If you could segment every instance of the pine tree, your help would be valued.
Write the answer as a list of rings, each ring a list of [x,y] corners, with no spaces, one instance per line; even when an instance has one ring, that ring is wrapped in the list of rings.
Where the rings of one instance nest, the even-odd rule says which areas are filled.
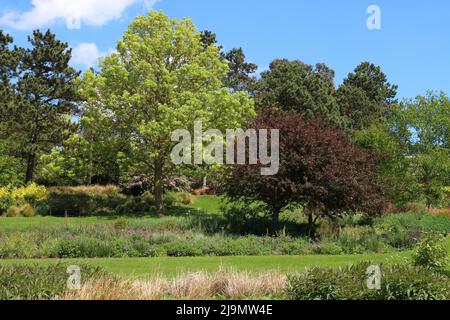
[[[71,50],[67,44],[56,39],[55,35],[48,31],[44,34],[38,30],[33,32],[33,36],[28,38],[32,48],[26,49],[15,49],[19,62],[16,77],[13,88],[15,99],[14,104],[10,103],[4,111],[6,131],[10,136],[15,136],[21,144],[21,156],[24,160],[26,169],[25,176],[25,183],[33,180],[38,157],[43,152],[47,152],[62,142],[65,136],[73,126],[72,117],[77,112],[75,80],[80,74],[68,65],[71,58]]]

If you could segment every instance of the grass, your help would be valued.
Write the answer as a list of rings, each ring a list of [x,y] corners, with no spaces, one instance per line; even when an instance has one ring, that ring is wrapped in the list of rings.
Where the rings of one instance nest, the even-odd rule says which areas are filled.
[[[202,196],[196,196],[193,204],[189,205],[188,208],[197,209],[201,209],[210,214],[214,214],[219,212],[220,210],[222,198],[217,196],[204,195]]]
[[[387,262],[390,263],[401,262],[409,258],[410,252],[403,252],[394,254],[337,255],[339,256],[323,255],[283,256],[255,256],[249,257],[245,256],[225,257],[194,257],[172,258],[168,257],[154,258],[129,258],[83,259],[69,259],[64,261],[72,264],[76,264],[81,262],[103,267],[108,271],[114,274],[125,277],[148,277],[158,275],[172,277],[184,273],[202,271],[213,273],[222,268],[253,273],[258,273],[270,271],[278,271],[284,273],[301,271],[308,267],[320,266],[337,267],[349,265],[361,261],[371,261],[375,263]],[[35,259],[33,260],[0,260],[0,264],[19,264],[23,263],[28,264],[32,263],[43,264],[55,263],[62,260],[48,259]]]
[[[74,264],[81,262],[103,267],[110,272],[125,277],[145,277],[157,275],[173,277],[182,273],[201,271],[213,273],[222,268],[230,268],[234,270],[258,273],[270,271],[289,272],[301,271],[308,267],[320,266],[337,267],[349,265],[361,261],[371,261],[375,263],[386,262],[401,262],[409,259],[410,251],[392,254],[332,255],[275,256],[257,256],[247,257],[243,256],[231,257],[197,257],[175,258],[166,257],[154,258],[138,258],[72,259],[64,261]],[[67,225],[73,226],[112,223],[120,217],[71,217],[67,218],[51,217],[16,218],[6,218],[0,217],[0,232],[6,230],[24,230],[34,227],[63,227]],[[200,209],[209,214],[219,213],[222,198],[213,196],[196,196],[193,204],[183,208],[182,213],[160,218],[155,216],[129,217],[123,217],[119,219],[125,219],[131,224],[137,226],[150,226],[171,219],[183,219],[183,212],[194,209]],[[25,263],[50,264],[59,261],[54,259],[38,259],[34,260],[0,260],[0,264],[18,264]],[[450,237],[447,237],[446,246],[450,253]]]
[[[127,217],[107,216],[103,217],[96,216],[82,217],[70,217],[66,218],[62,217],[18,217],[12,218],[0,217],[0,231],[13,230],[19,231],[35,227],[53,227],[76,226],[83,226],[87,225],[112,223],[118,219],[126,219],[131,225],[144,227],[162,223],[166,220],[181,218],[189,209],[192,210],[200,209],[209,214],[214,214],[219,212],[221,199],[220,197],[204,195],[195,197],[194,203],[186,207],[182,208],[184,210],[175,210],[172,212],[168,212],[166,217],[159,217],[151,215],[136,217],[129,216]]]

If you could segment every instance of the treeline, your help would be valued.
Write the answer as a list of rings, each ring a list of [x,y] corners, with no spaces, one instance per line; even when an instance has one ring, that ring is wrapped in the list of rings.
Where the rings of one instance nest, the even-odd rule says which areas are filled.
[[[238,48],[225,52],[210,31],[198,32],[190,19],[172,20],[162,13],[152,12],[134,20],[117,45],[117,52],[102,59],[99,70],[89,70],[83,74],[70,67],[71,48],[50,32],[35,31],[29,38],[30,48],[13,47],[13,39],[0,31],[0,185],[22,185],[33,181],[47,185],[116,184],[128,182],[143,174],[150,178],[158,212],[164,212],[163,194],[172,177],[214,175],[223,168],[207,166],[187,167],[174,166],[170,160],[170,151],[174,145],[169,136],[177,128],[193,129],[194,119],[202,120],[205,127],[221,129],[244,127],[259,123],[281,127],[284,121],[297,129],[290,132],[298,141],[285,141],[285,155],[298,155],[296,166],[283,157],[282,168],[289,168],[266,181],[271,187],[257,189],[228,180],[224,189],[235,190],[228,195],[241,199],[260,193],[255,199],[273,202],[275,213],[281,205],[308,201],[311,212],[334,212],[348,208],[350,203],[365,202],[375,190],[378,196],[398,206],[413,201],[424,201],[429,205],[446,205],[445,186],[450,185],[450,101],[444,93],[428,92],[425,96],[397,101],[397,86],[390,83],[380,67],[368,62],[361,63],[337,87],[334,81],[334,71],[325,64],[308,65],[298,60],[277,59],[258,77],[253,76],[259,67],[247,61],[242,49]],[[262,178],[246,172],[251,185],[259,185]],[[284,177],[290,177],[289,186],[282,185]],[[283,196],[267,198],[267,193]],[[326,127],[320,135],[321,125]],[[310,131],[303,131],[302,124]],[[329,145],[320,144],[321,139]]]

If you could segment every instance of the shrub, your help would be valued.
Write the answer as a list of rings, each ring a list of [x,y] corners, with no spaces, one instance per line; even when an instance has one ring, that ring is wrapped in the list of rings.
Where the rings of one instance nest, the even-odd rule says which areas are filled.
[[[177,203],[181,204],[182,205],[188,205],[194,203],[194,197],[189,193],[182,192],[180,193],[175,193],[174,195]]]
[[[58,247],[58,257],[61,258],[78,258],[82,256],[81,250],[80,249],[76,243],[70,240],[64,240],[59,242]]]
[[[445,247],[442,243],[442,238],[437,236],[431,235],[422,240],[416,247],[413,252],[412,260],[415,266],[423,267],[435,271],[441,271],[446,269],[448,262],[448,255],[447,251]]]
[[[93,258],[116,257],[139,257],[139,252],[134,247],[133,243],[129,239],[121,238],[112,238],[104,240],[97,238],[82,236],[74,238],[61,240],[58,245],[58,256],[61,258]]]
[[[21,215],[21,208],[16,206],[10,206],[6,212],[6,217],[20,217]]]
[[[48,196],[46,188],[33,183],[25,187],[12,188],[8,187],[4,187],[0,188],[0,214],[4,214],[9,208],[13,206],[17,207],[21,207],[27,204],[31,205],[32,207],[36,207],[42,205],[46,202]]]
[[[24,187],[12,189],[11,192],[12,195],[16,204],[24,204],[28,203],[33,206],[39,205],[45,202],[48,196],[46,188],[43,186],[39,186],[33,183]]]
[[[338,255],[343,253],[344,252],[342,248],[337,244],[331,243],[322,243],[324,244],[319,244],[315,245],[312,247],[312,251],[314,254],[331,255]]]
[[[285,295],[287,299],[292,300],[447,300],[450,296],[450,279],[446,276],[441,274],[437,274],[425,269],[403,265],[381,266],[381,290],[369,289],[367,285],[368,274],[367,273],[367,268],[371,263],[361,263],[353,266],[339,269],[325,268],[316,268],[310,269],[303,273],[289,276],[285,290]]]
[[[370,227],[356,227],[346,227],[341,229],[337,238],[337,243],[342,249],[346,253],[353,254],[358,253],[362,253],[367,251],[376,252],[382,252],[386,250],[386,246],[383,242],[382,238],[376,234],[374,230]]]
[[[120,218],[114,222],[114,229],[118,231],[123,230],[124,230],[129,227],[129,223],[126,219],[122,218]]]
[[[164,202],[164,206],[167,208],[172,208],[177,205],[177,200],[174,194],[170,192],[165,195],[163,200]]]
[[[374,223],[375,228],[381,232],[388,232],[395,233],[401,230],[420,231],[429,232],[431,231],[446,234],[450,231],[450,219],[445,216],[435,216],[429,215],[423,212],[403,212],[405,213],[394,214],[376,219]]]
[[[69,275],[67,273],[67,265],[59,264],[47,266],[35,265],[24,265],[0,266],[0,300],[39,300],[52,299],[64,293],[67,288],[67,280]],[[92,267],[88,265],[80,265],[81,273],[81,279],[82,283],[86,282],[95,277],[105,276],[107,274],[100,269]]]
[[[33,217],[37,214],[36,213],[34,209],[31,205],[27,203],[27,204],[24,205],[19,207],[15,206],[10,207],[7,211],[6,214],[7,217]]]
[[[306,241],[304,241],[300,239],[301,240],[283,242],[280,247],[280,253],[284,254],[285,255],[299,255],[306,254],[307,252],[306,245]]]
[[[83,216],[87,215],[110,214],[115,213],[115,211],[120,205],[126,203],[127,197],[121,194],[116,186],[79,186],[77,187],[58,187],[50,188],[48,193],[48,203],[51,215],[64,215],[66,212],[70,215],[78,215]]]
[[[0,214],[2,214],[6,212],[14,203],[14,200],[11,193],[9,188],[7,187],[0,187]]]
[[[200,256],[203,254],[202,250],[197,244],[192,241],[180,240],[181,241],[177,241],[165,244],[164,246],[167,256],[178,257],[196,256]]]

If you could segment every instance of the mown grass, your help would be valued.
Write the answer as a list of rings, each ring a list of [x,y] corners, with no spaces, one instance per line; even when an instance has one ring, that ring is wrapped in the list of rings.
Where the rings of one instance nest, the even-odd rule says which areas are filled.
[[[219,213],[221,205],[221,203],[223,199],[222,197],[206,195],[202,195],[204,196],[196,196],[194,199],[194,203],[188,206],[188,208],[199,209],[203,210],[208,213],[210,214],[214,214]]]
[[[130,216],[108,216],[70,217],[53,217],[49,216],[45,217],[19,217],[9,218],[0,216],[0,231],[13,230],[19,231],[37,227],[54,227],[77,226],[83,226],[95,224],[102,224],[113,223],[119,219],[125,219],[130,225],[144,227],[150,227],[154,225],[161,224],[166,220],[181,219],[189,214],[195,213],[195,210],[201,209],[203,213],[214,214],[219,213],[221,199],[220,197],[204,195],[206,196],[198,196],[194,198],[194,203],[188,206],[172,210],[168,212],[166,217],[159,217],[155,215],[149,215],[136,217]]]
[[[83,263],[88,263],[94,266],[100,266],[112,273],[120,276],[129,277],[149,277],[157,275],[168,277],[173,277],[180,274],[200,271],[211,272],[215,272],[221,268],[257,273],[272,271],[278,271],[283,273],[287,273],[301,271],[309,267],[321,266],[326,267],[337,267],[349,265],[362,261],[371,261],[377,263],[385,262],[390,263],[402,262],[408,259],[411,254],[408,252],[391,254],[376,254],[325,256],[314,255],[296,256],[259,256],[203,257],[192,257],[172,258],[168,257],[150,258],[118,258],[96,259],[67,259],[63,260],[47,259],[19,260],[0,260],[0,264],[24,264],[36,263],[45,265],[61,261],[72,264]]]
[[[67,259],[63,260],[51,259],[42,259],[20,260],[14,259],[0,260],[0,265],[25,264],[31,264],[35,263],[40,264],[47,265],[59,262],[74,264],[78,264],[87,263],[94,266],[99,266],[112,273],[127,278],[143,278],[157,275],[167,277],[173,277],[185,273],[203,271],[212,273],[222,268],[253,273],[259,273],[271,271],[278,271],[284,273],[288,273],[302,271],[306,268],[315,267],[340,267],[349,265],[364,261],[368,261],[376,263],[403,263],[410,262],[411,252],[409,251],[398,253],[376,254],[346,255],[313,255],[291,256],[250,256],[210,257],[185,257],[175,258],[169,257],[147,258],[116,258],[94,259]],[[445,245],[450,254],[450,237],[446,237]],[[450,264],[448,268],[450,271]]]

